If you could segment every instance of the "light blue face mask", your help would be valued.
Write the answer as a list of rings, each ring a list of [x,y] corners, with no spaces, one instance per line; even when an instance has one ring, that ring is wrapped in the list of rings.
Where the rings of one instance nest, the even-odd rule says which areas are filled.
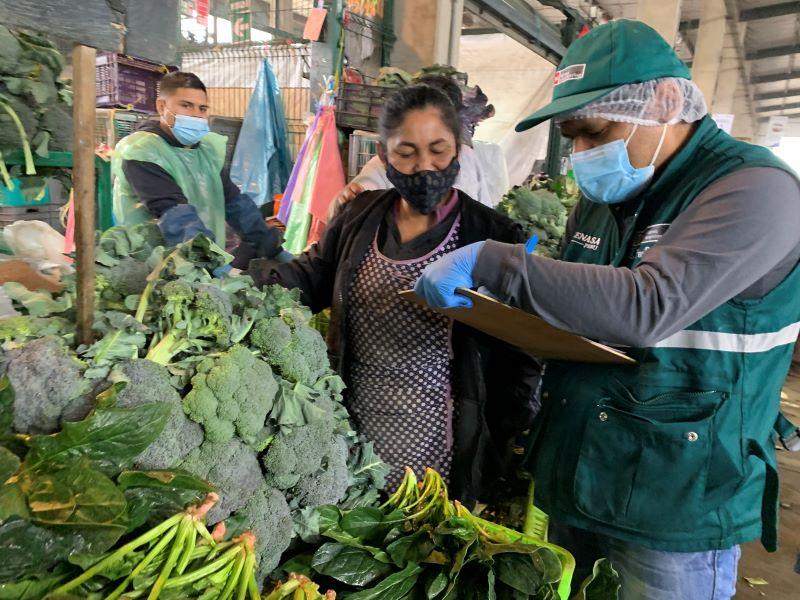
[[[592,202],[603,204],[614,204],[624,202],[636,196],[646,188],[654,176],[655,169],[654,164],[659,154],[666,135],[667,125],[664,126],[660,140],[650,164],[641,168],[636,168],[631,165],[627,151],[627,146],[637,129],[637,124],[625,142],[621,139],[584,151],[571,154],[572,166],[576,181],[582,193]]]
[[[204,118],[180,115],[167,111],[174,115],[174,121],[171,130],[176,139],[182,144],[186,146],[191,146],[198,143],[203,137],[209,133],[209,127],[208,120]]]

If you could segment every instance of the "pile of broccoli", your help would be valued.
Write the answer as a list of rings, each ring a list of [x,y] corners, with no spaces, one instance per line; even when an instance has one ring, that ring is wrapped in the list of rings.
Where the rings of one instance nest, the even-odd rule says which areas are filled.
[[[342,402],[343,382],[330,368],[324,339],[310,324],[312,313],[299,303],[299,293],[276,286],[258,290],[248,277],[212,278],[213,270],[231,258],[203,235],[169,250],[163,247],[157,228],[145,225],[127,228],[115,227],[99,236],[97,250],[95,342],[77,347],[74,338],[74,283],[60,296],[11,288],[9,295],[20,315],[0,322],[0,338],[4,351],[2,360],[16,393],[14,430],[19,433],[56,432],[65,421],[82,418],[91,410],[96,394],[114,385],[116,406],[125,408],[160,402],[174,407],[163,431],[136,459],[133,467],[144,470],[183,470],[209,481],[222,498],[208,515],[210,523],[225,520],[230,536],[249,529],[256,534],[261,575],[273,570],[316,506],[335,503],[347,508],[374,503],[385,483],[386,467],[374,454],[372,447],[354,433]]]
[[[535,182],[532,187],[524,186],[515,187],[508,192],[497,206],[497,210],[522,225],[529,237],[535,234],[539,239],[536,254],[556,258],[560,252],[561,243],[566,227],[569,212],[577,201],[576,191],[565,183],[566,179],[560,179],[556,181],[543,183]]]

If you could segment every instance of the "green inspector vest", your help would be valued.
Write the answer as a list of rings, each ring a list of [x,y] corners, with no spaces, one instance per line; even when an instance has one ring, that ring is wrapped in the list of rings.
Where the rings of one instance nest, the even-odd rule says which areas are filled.
[[[674,551],[701,551],[725,548],[760,537],[767,550],[776,549],[778,483],[772,435],[779,409],[780,391],[790,365],[794,343],[800,330],[800,266],[772,291],[758,300],[730,300],[685,329],[649,348],[630,349],[637,366],[605,366],[557,362],[548,364],[543,393],[543,409],[532,437],[531,460],[536,482],[537,504],[557,521],[659,550]],[[740,168],[771,167],[792,171],[768,150],[733,140],[706,117],[688,143],[640,199],[634,227],[620,232],[609,207],[581,200],[573,239],[564,241],[563,260],[633,268],[671,223],[713,181]]]
[[[171,146],[156,133],[140,131],[123,138],[116,147],[112,160],[112,171],[114,178],[113,212],[116,225],[132,225],[150,221],[155,219],[140,201],[124,174],[121,163],[125,160],[130,160],[154,163],[162,168],[174,179],[191,205],[195,207],[202,222],[214,235],[216,243],[225,247],[225,199],[220,172],[224,163],[227,138],[215,133],[208,133],[195,148],[184,148]]]

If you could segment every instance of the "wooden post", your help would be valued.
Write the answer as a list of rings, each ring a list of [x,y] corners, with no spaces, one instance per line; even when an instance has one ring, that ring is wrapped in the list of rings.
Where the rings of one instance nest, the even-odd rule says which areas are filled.
[[[92,333],[94,298],[95,255],[94,251],[95,221],[95,68],[96,52],[94,48],[77,44],[72,52],[73,78],[73,179],[75,222],[75,240],[77,263],[77,335],[79,344],[90,344],[93,338]]]

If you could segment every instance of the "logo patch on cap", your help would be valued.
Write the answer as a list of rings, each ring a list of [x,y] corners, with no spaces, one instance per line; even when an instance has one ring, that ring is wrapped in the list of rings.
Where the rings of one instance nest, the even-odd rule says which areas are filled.
[[[585,73],[586,64],[575,64],[556,72],[554,78],[554,85],[557,86],[563,83],[574,80],[579,80],[583,78]]]

